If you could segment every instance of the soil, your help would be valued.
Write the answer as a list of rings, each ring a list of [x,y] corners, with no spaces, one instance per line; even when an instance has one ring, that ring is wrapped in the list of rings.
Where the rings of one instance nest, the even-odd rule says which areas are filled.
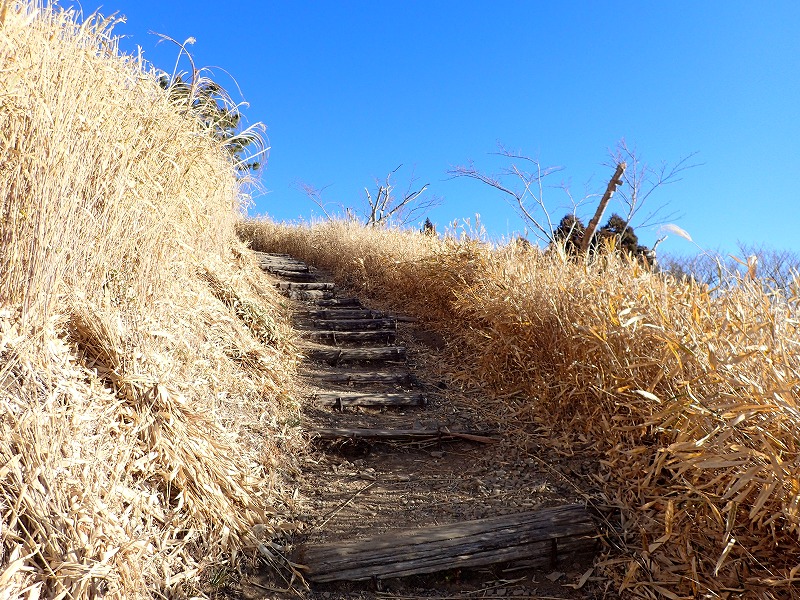
[[[596,467],[591,457],[560,456],[519,450],[508,432],[481,410],[481,397],[452,388],[446,373],[447,340],[411,322],[399,322],[396,344],[407,347],[407,364],[391,363],[376,366],[303,364],[301,390],[306,398],[303,410],[306,427],[365,427],[413,429],[442,427],[483,432],[495,441],[491,443],[475,443],[463,440],[419,442],[316,441],[302,461],[295,483],[300,491],[296,503],[296,532],[290,541],[293,560],[302,564],[304,546],[361,538],[396,530],[416,529],[567,504],[583,503],[590,476]],[[351,598],[550,598],[579,599],[615,597],[608,582],[594,575],[591,557],[575,555],[545,570],[531,568],[520,562],[395,579],[310,585],[296,580],[291,590],[268,568],[253,569],[229,592],[247,600],[270,598],[338,599]],[[422,392],[428,400],[425,407],[346,408],[342,410],[316,406],[313,392],[338,390]],[[341,371],[410,371],[415,385],[340,385],[319,383],[314,373]],[[311,307],[310,303],[295,301],[297,312]],[[330,281],[321,272],[318,281]]]

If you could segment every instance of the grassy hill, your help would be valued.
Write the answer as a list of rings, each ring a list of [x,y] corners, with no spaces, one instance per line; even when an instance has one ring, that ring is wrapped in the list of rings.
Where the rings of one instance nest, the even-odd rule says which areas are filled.
[[[42,8],[33,0],[2,4],[0,11],[0,488],[0,597],[141,597],[194,595],[235,575],[244,555],[281,561],[274,544],[293,505],[283,476],[305,447],[293,390],[297,355],[285,308],[239,239],[258,250],[286,252],[332,271],[341,284],[417,318],[447,340],[451,385],[481,390],[485,411],[524,453],[545,444],[565,454],[584,453],[597,457],[597,472],[576,481],[589,501],[609,512],[606,559],[596,567],[627,595],[668,598],[731,593],[763,598],[791,596],[800,561],[800,414],[800,332],[796,299],[767,294],[758,281],[740,280],[720,291],[655,274],[612,254],[588,264],[517,245],[498,247],[467,237],[444,237],[334,222],[299,227],[242,219],[240,182],[231,155],[185,104],[169,98],[147,66],[119,53],[108,22]]]
[[[556,251],[545,252],[515,244],[498,247],[466,237],[437,238],[412,231],[395,231],[342,222],[289,226],[263,220],[242,223],[239,233],[258,250],[289,253],[333,272],[339,281],[393,309],[412,314],[447,338],[451,385],[480,390],[483,410],[526,452],[546,444],[565,455],[588,454],[598,457],[598,471],[587,478],[574,478],[592,504],[612,509],[607,540],[607,557],[597,568],[613,578],[617,589],[638,597],[689,597],[744,592],[752,598],[788,597],[800,563],[800,481],[798,392],[800,384],[800,326],[796,299],[766,293],[758,280],[733,280],[723,292],[644,270],[639,263],[610,254],[587,265]]]
[[[131,597],[187,593],[237,567],[237,552],[253,552],[277,530],[286,512],[280,474],[298,441],[295,405],[288,393],[296,358],[283,309],[233,230],[240,215],[239,184],[230,154],[185,106],[171,101],[151,73],[133,57],[119,55],[109,22],[91,18],[80,24],[73,13],[41,8],[37,1],[3,2],[0,17],[0,398],[0,597]]]

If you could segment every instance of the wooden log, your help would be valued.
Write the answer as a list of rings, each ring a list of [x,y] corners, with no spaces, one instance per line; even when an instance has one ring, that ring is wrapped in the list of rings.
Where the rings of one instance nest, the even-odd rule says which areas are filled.
[[[402,315],[388,315],[392,318],[393,318],[399,322],[413,323],[417,323],[418,319],[414,317]]]
[[[377,342],[390,343],[394,341],[396,337],[396,332],[392,330],[356,331],[326,331],[313,330],[304,332],[304,337],[316,342],[336,345],[340,343],[355,342]]]
[[[279,292],[283,295],[295,299],[313,301],[315,302],[319,300],[330,299],[335,296],[334,292],[330,290],[295,290],[279,289]]]
[[[320,382],[345,384],[352,383],[356,384],[369,383],[402,384],[410,384],[414,383],[414,377],[409,373],[403,373],[381,372],[340,372],[312,373],[307,376]]]
[[[278,289],[285,290],[326,290],[331,291],[335,288],[335,284],[330,282],[278,282],[274,284]]]
[[[316,305],[322,307],[361,307],[361,302],[356,298],[334,298],[330,299],[324,299],[316,302]]]
[[[377,319],[356,319],[334,320],[313,320],[306,324],[299,322],[297,324],[307,329],[312,328],[321,330],[336,331],[386,330],[396,330],[396,321],[393,319]]]
[[[254,251],[254,253],[259,259],[266,260],[274,259],[276,260],[280,259],[291,260],[299,260],[288,254]]]
[[[286,270],[274,269],[275,270],[270,269],[269,272],[277,277],[279,277],[297,282],[313,282],[317,280],[316,275],[306,272]]]
[[[614,174],[608,184],[605,192],[599,204],[593,217],[587,226],[582,236],[581,241],[580,250],[582,254],[586,254],[604,212],[611,198],[615,192],[618,186],[622,185],[624,182],[622,178],[627,166],[626,162],[620,162],[617,166]]]
[[[319,565],[319,571],[307,573],[307,579],[314,583],[367,580],[377,578],[396,578],[464,568],[482,567],[498,564],[514,564],[521,558],[525,558],[525,568],[551,569],[572,564],[577,560],[593,558],[597,553],[597,543],[592,531],[582,535],[565,535],[561,537],[529,542],[516,542],[513,538],[509,540],[509,546],[494,547],[482,552],[480,541],[453,548],[442,548],[441,553],[404,560],[400,556],[390,564],[372,564],[358,567],[356,562],[338,570],[339,562],[334,568],[328,563],[319,563],[312,549],[307,550],[312,558],[298,558],[311,570],[311,561]]]
[[[377,394],[367,394],[355,392],[327,392],[314,394],[313,398],[316,404],[341,408],[349,406],[425,406],[427,402],[426,397],[421,394],[395,393]]]
[[[326,320],[361,319],[366,319],[385,318],[387,313],[368,309],[334,308],[330,309],[307,310],[297,314],[305,317]]]
[[[310,271],[310,269],[307,265],[300,263],[271,263],[261,262],[260,266],[262,270],[273,272],[279,270],[302,273],[306,273]]]
[[[356,439],[380,441],[385,440],[415,440],[419,441],[438,440],[445,441],[464,440],[479,443],[495,443],[497,439],[487,436],[486,432],[476,431],[452,431],[446,428],[430,429],[390,429],[368,428],[314,428],[313,433],[321,439]]]
[[[281,290],[282,294],[290,298],[298,300],[316,301],[333,299],[334,295],[334,292],[330,290],[296,290],[292,289],[290,290]]]
[[[309,268],[307,264],[301,261],[297,260],[279,259],[281,260],[267,260],[261,259],[258,263],[262,269],[267,269],[277,267],[286,267],[290,269],[307,269]]]
[[[553,568],[563,559],[570,559],[577,554],[593,554],[596,550],[596,528],[585,508],[579,505],[566,505],[536,511],[413,530],[403,530],[359,540],[332,543],[308,547],[298,559],[308,567],[307,578],[313,582],[351,581],[366,580],[376,577],[389,578],[429,573],[459,568],[484,566],[521,559],[533,560],[537,566]]]
[[[406,348],[394,346],[392,347],[356,348],[316,348],[306,351],[306,356],[312,360],[322,361],[331,364],[338,364],[343,362],[364,361],[404,361],[406,357]]]

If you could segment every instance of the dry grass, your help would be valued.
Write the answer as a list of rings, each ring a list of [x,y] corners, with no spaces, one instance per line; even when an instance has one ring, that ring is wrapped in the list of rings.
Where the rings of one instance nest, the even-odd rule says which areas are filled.
[[[237,554],[273,554],[272,541],[288,511],[280,473],[302,442],[296,432],[297,409],[287,391],[294,372],[295,351],[280,301],[235,237],[234,226],[239,216],[239,185],[231,157],[194,117],[172,104],[142,63],[118,53],[109,22],[91,18],[80,24],[72,13],[53,10],[31,1],[0,2],[0,387],[0,598],[143,597],[192,594],[240,566]]]
[[[412,313],[446,335],[450,352],[458,358],[452,379],[466,387],[481,388],[492,399],[489,408],[523,447],[542,441],[524,434],[552,427],[553,439],[563,440],[565,431],[577,444],[593,444],[603,455],[600,473],[582,484],[596,490],[598,502],[620,508],[623,522],[608,542],[616,548],[602,565],[625,594],[640,597],[794,597],[800,570],[800,415],[797,408],[800,385],[800,329],[796,301],[765,295],[758,282],[742,281],[720,295],[698,285],[681,285],[611,255],[586,267],[553,253],[545,254],[512,246],[497,248],[469,239],[440,241],[414,232],[390,231],[335,222],[304,226],[277,225],[265,220],[240,224],[240,235],[257,250],[286,252],[334,272],[337,278],[395,308]]]

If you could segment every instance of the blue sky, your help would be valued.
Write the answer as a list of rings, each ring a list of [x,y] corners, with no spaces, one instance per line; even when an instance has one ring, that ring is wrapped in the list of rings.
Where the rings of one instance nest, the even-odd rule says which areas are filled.
[[[321,213],[297,188],[298,181],[326,189],[323,196],[330,204],[361,207],[365,188],[402,163],[397,179],[400,188],[412,172],[444,201],[429,216],[440,225],[479,214],[490,235],[500,237],[525,228],[502,194],[471,180],[448,179],[447,169],[472,159],[479,169],[491,172],[500,166],[492,153],[499,143],[563,170],[545,181],[555,187],[566,182],[575,197],[602,192],[610,175],[607,152],[623,137],[649,164],[672,163],[693,151],[702,165],[686,172],[682,181],[658,190],[650,200],[684,216],[674,221],[704,248],[732,248],[738,240],[800,250],[800,59],[800,2],[634,2],[408,1],[276,2],[270,1],[210,2],[105,0],[102,13],[118,11],[128,18],[115,31],[126,36],[122,48],[131,51],[138,44],[158,67],[171,71],[177,50],[147,33],[151,29],[181,40],[194,36],[193,54],[197,65],[222,67],[235,77],[247,103],[246,118],[266,124],[272,152],[261,179],[267,192],[257,197],[253,211],[289,220]],[[568,200],[561,189],[545,189],[547,202],[556,221],[567,211]],[[660,249],[689,254],[696,248],[673,234]],[[641,240],[651,244],[659,232],[638,228]],[[220,83],[234,89],[226,74],[218,70]],[[84,13],[102,5],[83,2]],[[593,213],[592,203],[582,213]]]

